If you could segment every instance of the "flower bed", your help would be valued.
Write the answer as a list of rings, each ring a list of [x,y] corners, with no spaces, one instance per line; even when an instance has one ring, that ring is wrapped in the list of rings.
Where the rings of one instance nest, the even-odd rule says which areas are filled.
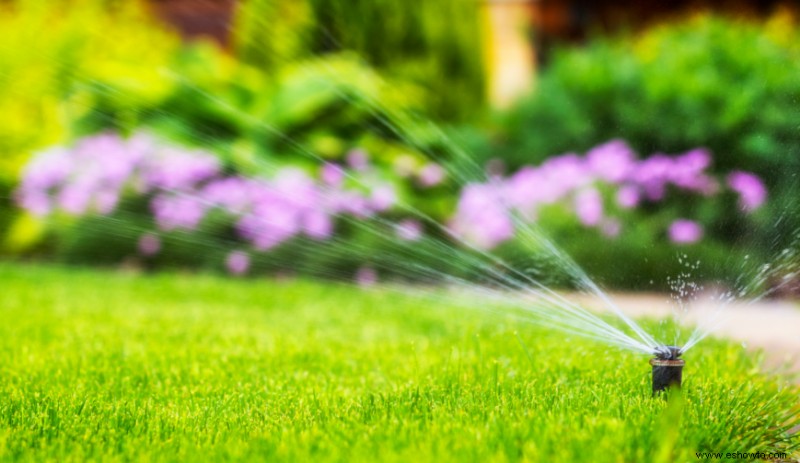
[[[721,179],[708,172],[712,161],[709,151],[697,149],[675,156],[656,154],[641,160],[626,143],[618,139],[596,147],[583,156],[569,154],[553,157],[538,166],[525,166],[508,177],[489,173],[487,182],[464,184],[449,210],[434,218],[442,227],[420,221],[420,210],[425,207],[425,189],[434,188],[447,178],[447,172],[435,163],[400,169],[381,170],[371,164],[369,152],[353,149],[342,165],[326,162],[307,169],[283,165],[270,169],[271,175],[244,176],[222,162],[213,152],[176,146],[142,132],[127,139],[108,133],[80,139],[74,146],[53,148],[39,153],[26,168],[16,199],[23,208],[37,216],[81,218],[114,215],[140,205],[135,249],[141,258],[150,259],[166,250],[162,238],[176,233],[225,235],[229,239],[211,245],[226,250],[217,260],[234,275],[251,271],[251,253],[266,255],[298,239],[323,244],[332,241],[361,252],[335,258],[350,261],[352,274],[358,281],[373,282],[378,276],[369,263],[378,261],[388,241],[450,240],[447,248],[437,247],[439,255],[450,246],[488,250],[520,241],[532,223],[549,230],[558,230],[558,223],[594,231],[608,241],[618,240],[641,222],[653,222],[656,231],[651,240],[666,236],[673,247],[701,242],[707,234],[700,213],[705,203],[712,202],[716,211],[726,198],[738,198],[737,213],[745,219],[765,202],[767,193],[762,181],[752,173],[736,171]],[[293,253],[310,253],[307,245],[283,255],[292,269]],[[442,256],[434,256],[433,262],[415,266],[440,266]],[[405,252],[407,260],[422,259],[421,255]],[[371,233],[358,235],[354,222]],[[402,195],[402,189],[418,189],[415,195]],[[662,219],[667,210],[669,221]]]

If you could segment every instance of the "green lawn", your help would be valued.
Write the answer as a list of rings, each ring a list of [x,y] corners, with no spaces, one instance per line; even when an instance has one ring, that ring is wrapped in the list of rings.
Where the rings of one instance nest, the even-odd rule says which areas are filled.
[[[796,458],[800,437],[788,437],[786,429],[798,423],[797,393],[785,380],[758,373],[758,361],[745,355],[740,345],[706,341],[688,354],[683,394],[668,401],[650,398],[648,359],[514,321],[510,317],[437,305],[388,291],[363,291],[344,285],[223,279],[218,277],[174,274],[153,276],[0,263],[0,460],[5,461],[254,461],[545,461],[640,462],[697,461],[695,451],[734,452],[787,451]]]

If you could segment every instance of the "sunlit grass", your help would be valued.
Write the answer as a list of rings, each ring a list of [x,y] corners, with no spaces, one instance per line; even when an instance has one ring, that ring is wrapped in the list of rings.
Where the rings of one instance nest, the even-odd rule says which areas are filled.
[[[651,399],[647,359],[480,311],[466,312],[381,290],[363,291],[348,286],[303,282],[243,281],[191,275],[140,276],[114,272],[3,264],[0,275],[0,460],[53,461],[205,460],[388,461],[696,461],[695,451],[745,452],[796,451],[800,438],[787,436],[786,429],[797,422],[797,391],[780,378],[763,375],[738,344],[706,341],[688,354],[682,400]]]

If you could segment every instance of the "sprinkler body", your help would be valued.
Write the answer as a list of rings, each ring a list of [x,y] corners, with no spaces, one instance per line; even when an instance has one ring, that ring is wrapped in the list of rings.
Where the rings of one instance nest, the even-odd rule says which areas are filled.
[[[649,360],[652,367],[652,386],[653,396],[672,386],[680,388],[682,379],[682,371],[685,361],[679,358],[681,351],[680,347],[674,346],[663,346],[655,352],[656,357]]]

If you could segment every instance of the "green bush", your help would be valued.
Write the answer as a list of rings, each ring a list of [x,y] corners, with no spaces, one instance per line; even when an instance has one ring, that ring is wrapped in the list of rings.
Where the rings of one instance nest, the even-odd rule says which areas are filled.
[[[690,20],[654,28],[640,36],[593,40],[585,48],[561,50],[541,76],[535,93],[505,115],[495,148],[504,160],[517,166],[570,150],[582,151],[612,138],[624,138],[641,152],[677,152],[705,145],[717,155],[717,167],[723,170],[742,168],[765,174],[775,173],[771,169],[797,166],[799,161],[790,143],[799,138],[800,110],[796,102],[800,92],[800,49],[796,44],[799,37],[783,17],[764,24],[754,24],[707,16],[700,16]]]
[[[767,205],[755,218],[755,223],[744,228],[723,218],[737,215],[733,209],[721,211],[709,226],[710,235],[721,243],[767,254],[787,244],[794,230],[800,227],[800,214],[795,213],[800,161],[800,39],[791,17],[780,14],[761,24],[705,15],[648,29],[642,35],[592,39],[585,47],[561,49],[539,77],[535,92],[500,117],[489,138],[477,144],[481,159],[500,157],[511,171],[523,165],[538,163],[550,156],[567,152],[581,152],[610,139],[623,138],[641,153],[677,153],[704,146],[714,154],[713,172],[722,173],[740,169],[754,172],[765,180],[770,194]]]
[[[235,38],[238,55],[245,61],[271,72],[291,61],[339,51],[354,51],[370,65],[387,74],[413,83],[424,90],[426,107],[433,115],[447,120],[462,119],[475,115],[484,103],[485,80],[482,53],[482,40],[479,2],[458,0],[397,0],[376,2],[372,0],[310,0],[291,2],[271,0],[250,0],[243,3],[238,12]]]
[[[394,171],[403,163],[416,172],[432,159],[447,163],[450,147],[428,126],[419,122],[425,93],[414,85],[386,79],[351,55],[331,55],[285,64],[271,76],[259,69],[239,62],[212,45],[200,44],[184,48],[174,56],[166,73],[171,81],[170,91],[155,99],[130,102],[126,92],[115,81],[97,79],[82,89],[81,98],[94,108],[75,120],[73,134],[87,135],[106,130],[130,133],[143,128],[184,144],[211,148],[222,157],[228,169],[244,175],[272,174],[276,166],[287,165],[315,168],[323,161],[343,162],[355,147],[369,153],[372,163],[387,175],[397,177]],[[442,219],[444,191],[426,190],[426,201],[416,205]],[[415,194],[413,187],[408,193]]]
[[[0,89],[0,180],[14,183],[20,169],[32,150],[63,140],[68,135],[69,119],[76,113],[91,112],[94,108],[81,100],[76,90],[96,79],[116,82],[117,90],[124,91],[127,99],[141,105],[143,101],[151,100],[166,91],[167,82],[159,76],[159,70],[168,60],[178,45],[177,38],[155,25],[134,2],[115,3],[113,10],[105,0],[67,0],[55,2],[42,0],[14,0],[0,4]]]
[[[0,192],[8,204],[22,166],[36,148],[107,130],[130,134],[142,128],[188,144],[212,149],[222,157],[226,168],[243,175],[271,173],[277,165],[294,165],[314,169],[323,160],[342,161],[354,147],[369,152],[372,164],[389,175],[399,161],[417,172],[427,163],[429,155],[437,156],[445,151],[435,134],[416,121],[427,92],[404,82],[385,78],[353,55],[340,54],[283,61],[279,67],[261,68],[244,64],[208,42],[181,46],[175,37],[147,19],[135,5],[120,6],[99,0],[76,0],[54,4],[40,0],[18,0],[0,13],[0,61],[4,66],[0,104],[8,121],[0,126]],[[40,230],[30,217],[19,218],[20,225],[14,228],[11,211],[0,204],[0,234],[12,229],[16,237],[1,240],[17,253],[38,240],[33,231]],[[441,188],[426,191],[428,199],[421,206],[428,213],[441,215],[449,199]],[[78,243],[94,241],[87,227],[70,228],[72,248],[79,249]],[[403,196],[418,197],[412,182],[397,182]],[[33,30],[46,30],[44,34],[28,37]],[[99,35],[112,30],[106,38]]]
[[[32,240],[19,237],[9,240],[3,239],[5,232],[17,218],[11,210],[9,198],[23,166],[34,150],[69,139],[72,119],[97,110],[91,103],[82,98],[82,90],[93,81],[115,82],[115,91],[122,92],[129,103],[129,113],[168,91],[169,81],[159,75],[159,70],[166,64],[178,45],[177,37],[159,27],[141,10],[139,2],[110,2],[106,0],[13,0],[0,3],[0,249],[23,247]]]

